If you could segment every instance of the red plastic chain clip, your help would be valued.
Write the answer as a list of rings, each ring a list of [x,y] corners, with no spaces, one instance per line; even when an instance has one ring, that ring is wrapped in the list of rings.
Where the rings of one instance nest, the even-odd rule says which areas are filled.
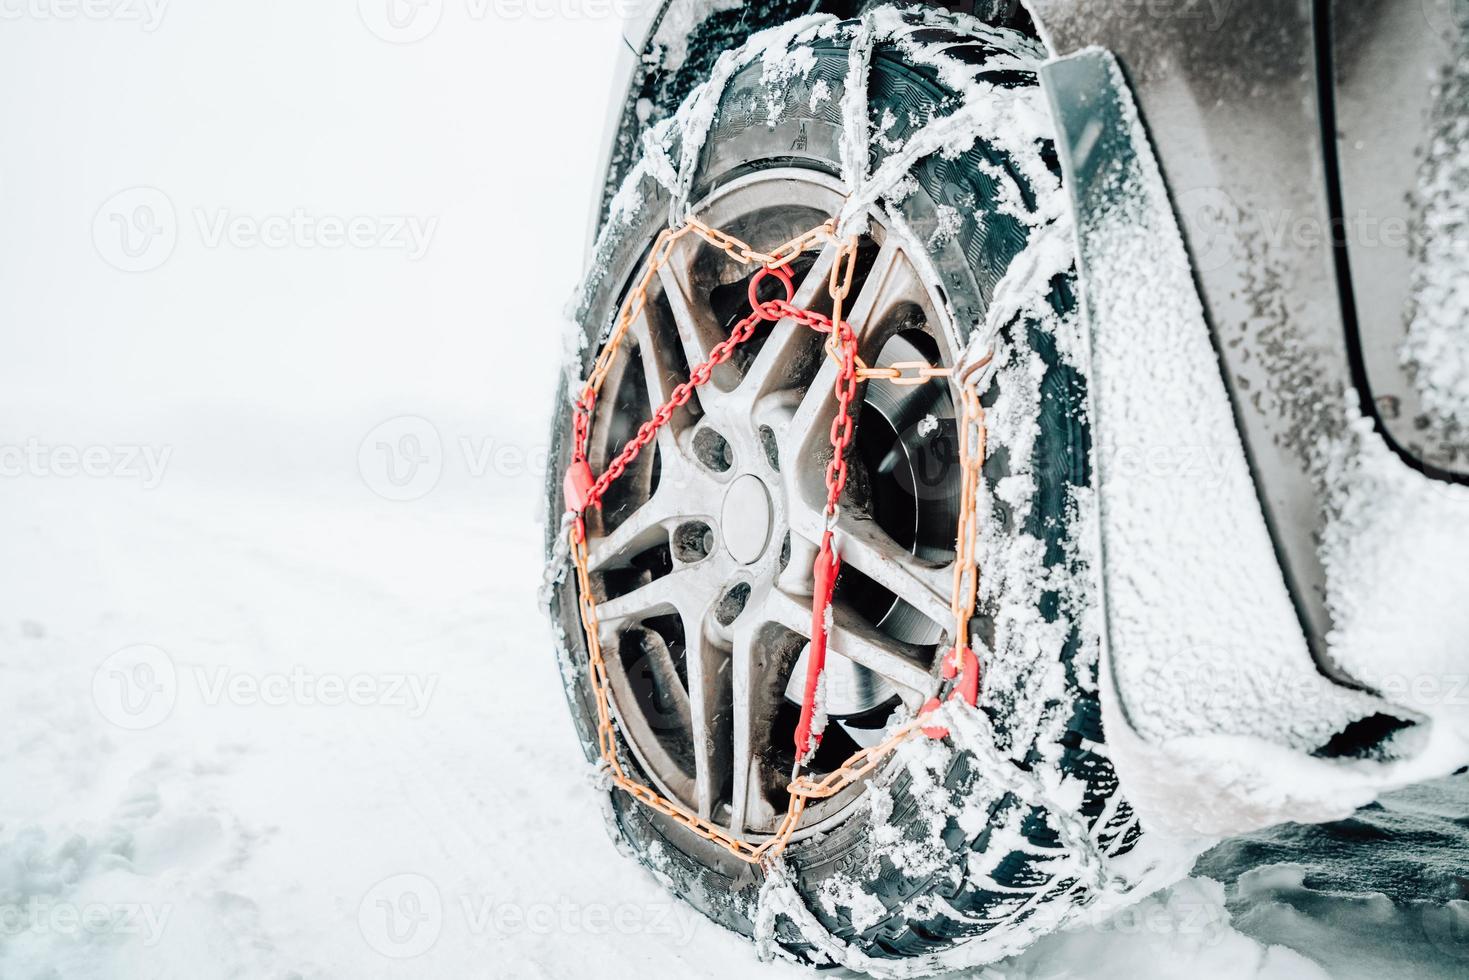
[[[567,509],[576,514],[582,513],[591,501],[591,494],[595,481],[590,465],[585,459],[573,460],[564,477],[563,486]]]
[[[826,531],[823,536],[820,549],[813,568],[814,580],[811,635],[801,713],[795,736],[797,759],[805,759],[820,745],[821,733],[812,731],[818,687],[825,663],[828,640],[826,617],[831,601],[841,562],[834,550],[832,532]]]
[[[950,701],[961,700],[972,708],[977,705],[979,679],[979,667],[977,658],[969,646],[951,648],[941,668],[943,679],[952,681],[957,679],[946,700]],[[940,739],[950,736],[949,730],[942,726],[925,726],[922,730],[929,738]],[[941,706],[940,698],[932,698],[921,708],[920,715],[927,714]]]

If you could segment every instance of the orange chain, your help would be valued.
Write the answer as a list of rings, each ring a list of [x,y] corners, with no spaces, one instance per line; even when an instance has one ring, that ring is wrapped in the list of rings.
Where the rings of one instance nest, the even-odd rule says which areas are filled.
[[[846,475],[845,452],[854,435],[850,408],[858,381],[877,380],[910,386],[953,375],[952,368],[936,368],[923,362],[901,362],[886,368],[869,368],[856,354],[856,337],[841,315],[855,275],[857,248],[855,237],[839,241],[833,219],[765,253],[692,217],[682,227],[663,231],[654,243],[645,272],[622,305],[618,319],[573,406],[572,462],[566,477],[567,508],[572,515],[569,552],[576,572],[580,615],[587,643],[590,678],[597,707],[599,751],[613,783],[634,798],[751,865],[775,860],[794,836],[810,800],[829,798],[868,775],[903,742],[920,732],[936,738],[947,736],[947,730],[924,722],[941,704],[936,697],[924,705],[918,717],[898,727],[883,743],[858,751],[821,779],[797,774],[788,785],[789,807],[775,834],[758,845],[738,838],[628,775],[619,759],[607,674],[591,580],[583,512],[599,504],[603,494],[701,384],[750,337],[760,321],[787,318],[830,335],[826,348],[840,366],[836,387],[839,406],[830,431],[834,454],[827,471],[826,528],[816,566],[817,585],[813,599],[813,646],[800,726],[797,733],[798,771],[821,737],[810,730],[816,683],[822,669],[816,646],[825,647],[824,615],[840,562],[833,545],[833,532]],[[599,477],[593,480],[586,455],[595,402],[633,321],[645,310],[652,280],[671,257],[678,241],[691,232],[739,263],[761,267],[750,288],[752,313],[737,323],[723,340],[637,431]],[[945,681],[955,681],[949,697],[976,704],[980,667],[970,647],[969,626],[976,603],[978,574],[975,553],[977,487],[985,451],[985,419],[974,380],[961,381],[960,459],[961,493],[951,605],[955,639],[940,668]],[[838,248],[827,283],[834,307],[832,318],[792,306],[789,264],[805,251],[833,242]],[[775,275],[786,288],[787,299],[758,302],[755,289],[765,274]]]

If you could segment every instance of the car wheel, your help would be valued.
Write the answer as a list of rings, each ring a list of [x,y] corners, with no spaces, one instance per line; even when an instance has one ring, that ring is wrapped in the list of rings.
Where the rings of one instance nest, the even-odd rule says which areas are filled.
[[[1108,885],[1107,861],[1133,847],[1141,834],[1106,755],[1099,705],[1093,591],[1086,560],[1091,443],[1068,214],[1035,70],[1045,53],[1033,38],[953,15],[880,9],[856,21],[815,20],[761,34],[721,59],[712,79],[646,141],[649,156],[628,175],[606,219],[576,313],[553,439],[552,514],[564,511],[560,476],[570,461],[571,400],[648,261],[652,242],[684,206],[706,224],[767,249],[844,211],[856,167],[883,183],[853,227],[864,226],[849,316],[868,364],[951,367],[989,330],[997,353],[982,396],[990,436],[978,506],[980,606],[972,628],[984,676],[977,710],[960,710],[948,740],[909,740],[868,777],[809,808],[780,861],[754,866],[617,788],[607,789],[612,832],[631,854],[717,923],[803,961],[898,975],[997,959],[1056,927]],[[801,698],[835,370],[813,330],[784,321],[764,325],[697,393],[586,516],[589,580],[598,609],[620,759],[658,793],[736,838],[768,840],[785,812]],[[941,689],[959,501],[955,382],[945,378],[907,388],[868,380],[862,387],[844,513],[824,706],[831,723],[809,770],[819,777],[908,718]],[[658,275],[597,402],[588,455],[597,473],[745,312],[752,271],[696,236],[683,237]],[[598,759],[597,718],[575,576],[568,574],[563,526],[551,521],[548,601],[573,716],[590,760]],[[792,262],[797,305],[822,309],[832,247]],[[868,160],[842,157],[852,104],[865,112]],[[968,123],[942,132],[932,122],[963,111]]]

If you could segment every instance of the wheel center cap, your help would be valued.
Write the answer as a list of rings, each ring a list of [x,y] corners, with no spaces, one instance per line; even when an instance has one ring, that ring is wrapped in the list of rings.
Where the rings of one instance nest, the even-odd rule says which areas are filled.
[[[746,474],[736,479],[725,494],[721,518],[722,533],[725,545],[731,555],[742,564],[754,563],[764,552],[769,540],[772,522],[772,508],[769,494],[761,479],[751,474]]]

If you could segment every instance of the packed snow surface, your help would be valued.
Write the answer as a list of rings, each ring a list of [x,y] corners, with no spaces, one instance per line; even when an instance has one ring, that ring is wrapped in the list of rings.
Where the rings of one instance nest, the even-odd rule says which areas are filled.
[[[406,506],[377,499],[353,477],[338,486],[294,493],[167,483],[149,494],[124,486],[0,484],[0,532],[28,561],[6,567],[0,649],[0,976],[84,978],[597,976],[814,977],[786,963],[758,964],[752,945],[710,924],[614,849],[603,827],[599,798],[567,717],[550,638],[534,597],[541,547],[538,486],[530,479],[471,496],[442,489]],[[1396,796],[1340,825],[1285,828],[1224,844],[1187,881],[1112,916],[1092,916],[983,975],[998,977],[1457,977],[1469,961],[1462,853],[1469,785],[1463,777]],[[107,658],[141,643],[157,648],[173,666],[167,713],[139,716],[154,727],[122,728],[102,713],[116,704],[93,686],[121,661]],[[366,677],[358,704],[322,685]],[[833,892],[832,904],[862,899]]]

